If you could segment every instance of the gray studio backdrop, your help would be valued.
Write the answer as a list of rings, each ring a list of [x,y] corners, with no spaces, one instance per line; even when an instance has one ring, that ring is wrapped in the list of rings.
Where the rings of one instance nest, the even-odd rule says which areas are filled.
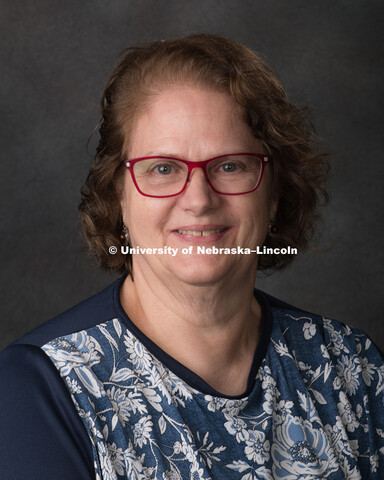
[[[84,146],[99,117],[99,100],[105,81],[118,53],[130,44],[198,32],[216,33],[235,39],[264,54],[284,84],[292,101],[312,106],[318,131],[324,140],[324,149],[330,152],[333,172],[330,188],[333,201],[324,212],[323,234],[318,244],[321,251],[304,254],[282,275],[258,279],[257,286],[290,303],[364,329],[384,349],[383,292],[383,146],[383,2],[369,0],[318,1],[280,0],[196,1],[170,0],[92,1],[2,0],[0,4],[1,124],[1,318],[0,348],[40,323],[61,312],[110,283],[114,277],[97,269],[83,251],[77,228],[79,191],[92,161]],[[96,143],[92,139],[89,150],[93,151]]]

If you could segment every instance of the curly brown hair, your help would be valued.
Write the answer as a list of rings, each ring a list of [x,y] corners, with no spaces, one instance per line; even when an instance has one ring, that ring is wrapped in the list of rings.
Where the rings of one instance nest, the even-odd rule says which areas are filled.
[[[267,247],[280,248],[291,246],[303,251],[309,247],[318,215],[318,208],[322,201],[327,202],[329,197],[325,187],[329,166],[325,155],[318,151],[314,129],[306,111],[290,103],[282,86],[272,70],[261,57],[239,43],[215,35],[197,34],[182,38],[150,43],[129,48],[122,52],[107,82],[101,101],[102,114],[99,126],[100,139],[92,168],[82,189],[82,200],[79,206],[84,234],[90,249],[100,266],[120,273],[131,272],[132,265],[130,256],[118,252],[114,255],[109,254],[109,247],[120,245],[123,222],[120,204],[126,156],[133,124],[139,115],[149,108],[154,97],[171,86],[190,84],[218,91],[229,92],[241,108],[245,118],[255,137],[261,140],[267,152],[271,155],[274,175],[274,187],[279,200],[275,218],[276,234],[268,234],[263,245]],[[284,268],[292,261],[293,255],[272,254],[259,256],[259,269],[272,271]]]

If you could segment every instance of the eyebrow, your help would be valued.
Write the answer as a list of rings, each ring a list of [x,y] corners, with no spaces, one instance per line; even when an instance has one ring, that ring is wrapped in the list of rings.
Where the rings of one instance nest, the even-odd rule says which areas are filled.
[[[144,156],[154,156],[154,157],[158,156],[169,157],[180,158],[180,155],[175,154],[167,152],[160,152],[156,151],[158,152],[150,152]]]
[[[164,152],[154,151],[156,152],[150,152],[135,158],[150,157],[171,157],[173,158],[186,160],[186,159],[183,155],[179,155],[174,153]],[[239,149],[227,152],[223,152],[218,154],[213,155],[212,157],[208,157],[208,156],[205,158],[212,158],[239,153],[244,151],[244,147],[243,149]]]

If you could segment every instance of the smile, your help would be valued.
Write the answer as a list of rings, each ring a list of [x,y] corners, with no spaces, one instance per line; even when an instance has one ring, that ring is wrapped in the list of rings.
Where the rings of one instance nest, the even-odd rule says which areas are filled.
[[[201,236],[205,237],[218,233],[220,233],[226,230],[226,228],[221,228],[223,229],[209,230],[202,231],[200,230],[177,230],[176,229],[177,233],[184,235],[188,235],[197,236],[195,237]]]

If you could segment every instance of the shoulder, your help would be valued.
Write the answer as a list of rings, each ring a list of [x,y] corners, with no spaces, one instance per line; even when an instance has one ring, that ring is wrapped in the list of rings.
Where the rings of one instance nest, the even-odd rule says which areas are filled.
[[[57,366],[47,352],[45,346],[55,342],[59,337],[68,336],[91,329],[118,316],[116,305],[122,278],[100,292],[33,330],[0,352],[0,420],[1,428],[0,441],[6,441],[16,448],[0,453],[0,462],[4,471],[13,479],[24,478],[26,464],[30,465],[36,475],[30,478],[40,478],[42,458],[50,458],[44,465],[44,469],[53,479],[58,474],[64,478],[94,478],[93,447],[71,394],[72,390],[67,378],[63,378]],[[17,460],[22,450],[23,459]]]
[[[61,337],[87,330],[116,316],[115,306],[116,298],[119,294],[119,288],[124,278],[121,278],[97,294],[85,300],[63,313],[39,326],[17,340],[0,352],[0,383],[8,389],[25,389],[29,385],[39,385],[42,389],[44,384],[60,388],[62,381],[57,375],[56,369],[44,350],[44,346]]]
[[[298,356],[312,358],[317,351],[321,356],[330,358],[337,362],[342,356],[367,355],[373,358],[376,364],[383,365],[383,354],[363,331],[336,320],[306,311],[275,298],[267,294],[262,293],[270,305],[273,319],[273,338],[276,342],[279,337],[283,337],[285,342]]]
[[[14,398],[20,392],[29,389],[31,394],[44,394],[44,388],[55,388],[57,392],[62,391],[64,384],[46,350],[45,346],[64,336],[69,336],[81,331],[85,331],[116,316],[114,297],[119,294],[120,279],[105,289],[47,322],[42,324],[11,344],[0,353],[0,384],[5,385],[9,392],[8,398]],[[32,392],[35,386],[40,386],[36,391]],[[2,395],[2,400],[5,401],[5,395]]]
[[[0,449],[0,458],[1,470],[5,478],[20,480],[27,477],[31,480],[45,478],[75,478],[94,479],[92,446],[82,422],[77,413],[67,387],[51,361],[43,351],[35,345],[13,344],[0,353],[0,443],[9,447]]]
[[[298,395],[301,399],[310,398],[325,426],[329,425],[334,429],[342,428],[354,443],[358,440],[360,452],[382,448],[383,417],[382,413],[384,401],[384,363],[380,352],[368,336],[362,331],[335,320],[307,312],[269,297],[272,314],[272,329],[266,363],[270,376],[272,371],[279,382],[279,388],[290,400]],[[377,435],[367,435],[369,425],[375,426]]]
[[[125,277],[122,277],[103,290],[76,305],[68,310],[48,321],[42,324],[14,342],[11,346],[20,345],[30,345],[40,347],[56,338],[92,328],[94,326],[107,321],[118,315],[116,309],[116,299],[119,295],[119,289]]]

